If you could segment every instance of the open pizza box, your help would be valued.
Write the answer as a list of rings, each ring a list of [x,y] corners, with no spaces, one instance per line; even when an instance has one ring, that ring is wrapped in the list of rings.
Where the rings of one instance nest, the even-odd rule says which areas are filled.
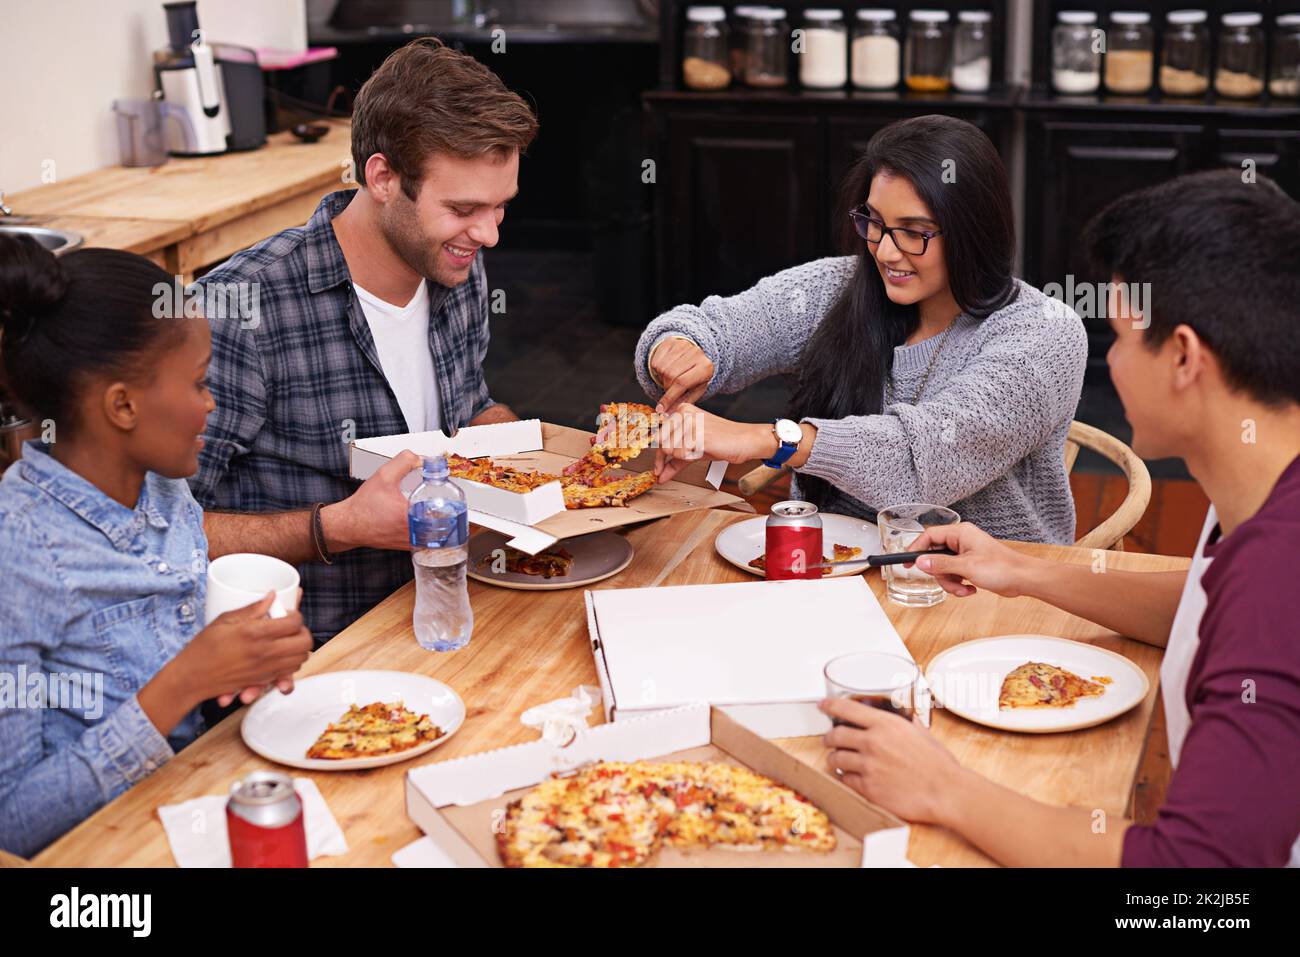
[[[862,575],[816,580],[765,581],[644,588],[610,588],[585,592],[588,627],[607,720],[616,722],[699,701],[722,707],[741,723],[767,738],[824,734],[831,722],[816,706],[826,693],[824,667],[833,657],[871,650],[914,660]],[[917,678],[916,711],[923,724],[929,722],[929,694],[923,678]]]
[[[864,836],[903,824],[899,819],[871,804],[843,784],[750,731],[719,710],[699,703],[632,720],[585,729],[566,746],[542,740],[413,768],[406,775],[407,815],[460,867],[502,867],[495,837],[504,820],[506,806],[545,779],[597,761],[719,761],[745,766],[801,794],[829,816],[836,834],[836,849],[826,852],[729,850],[718,846],[706,848],[661,848],[650,863],[659,867],[862,867]]]
[[[508,545],[533,555],[561,540],[699,508],[731,507],[746,511],[754,511],[743,499],[719,490],[727,463],[701,460],[682,470],[672,481],[655,487],[623,506],[565,510],[560,483],[553,482],[526,493],[517,493],[462,479],[452,478],[466,495],[470,522],[512,536]],[[350,475],[360,481],[370,477],[388,460],[407,449],[425,457],[450,452],[472,458],[487,455],[499,463],[521,469],[557,473],[589,450],[592,433],[533,420],[464,427],[451,438],[439,431],[356,439],[350,445]],[[639,472],[654,468],[655,450],[650,449],[623,466],[626,471]],[[407,476],[402,488],[409,494],[421,481],[418,470]]]

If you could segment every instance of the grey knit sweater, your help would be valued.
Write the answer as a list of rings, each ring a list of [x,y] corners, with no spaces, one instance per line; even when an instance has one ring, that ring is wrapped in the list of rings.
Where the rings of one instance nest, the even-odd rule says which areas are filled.
[[[811,453],[799,472],[826,479],[835,488],[823,510],[873,518],[877,508],[913,501],[952,506],[961,516],[1000,538],[1069,544],[1075,537],[1075,510],[1063,459],[1065,439],[1079,400],[1087,355],[1087,342],[1082,322],[1072,310],[1019,280],[1020,293],[1014,302],[980,321],[964,314],[955,321],[921,395],[913,402],[942,335],[895,349],[881,414],[832,419],[804,418],[818,427]],[[652,346],[670,334],[684,335],[700,345],[716,369],[705,396],[735,392],[770,375],[795,372],[805,344],[857,267],[855,257],[823,258],[783,271],[732,297],[708,297],[700,306],[680,305],[652,321],[640,337],[634,364],[645,393],[657,399],[663,392],[649,377],[647,362]]]

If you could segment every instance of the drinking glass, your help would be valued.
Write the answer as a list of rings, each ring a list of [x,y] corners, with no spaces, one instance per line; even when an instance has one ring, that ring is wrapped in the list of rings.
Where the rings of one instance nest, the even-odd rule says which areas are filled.
[[[837,657],[829,661],[824,670],[828,698],[845,698],[898,715],[910,721],[916,715],[916,687],[920,673],[916,663],[899,655],[881,652],[858,652]],[[854,725],[841,719],[832,719],[833,725]]]
[[[909,503],[881,509],[876,516],[883,553],[889,554],[907,551],[927,528],[960,523],[960,516],[950,508],[922,503]],[[890,600],[909,607],[930,607],[944,600],[945,593],[937,580],[914,565],[907,567],[900,565],[886,565],[881,567]]]

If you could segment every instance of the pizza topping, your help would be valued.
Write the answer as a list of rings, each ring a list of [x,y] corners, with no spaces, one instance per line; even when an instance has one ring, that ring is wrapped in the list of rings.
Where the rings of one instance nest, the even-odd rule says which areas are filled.
[[[1002,711],[1017,708],[1055,707],[1071,707],[1079,698],[1099,696],[1105,693],[1105,685],[1110,683],[1110,678],[1096,678],[1090,681],[1056,666],[1035,662],[1028,662],[1011,671],[1003,681],[999,696],[999,707]]]
[[[661,846],[706,846],[716,844],[761,848],[798,847],[824,852],[835,848],[835,836],[826,815],[789,789],[744,768],[722,763],[605,762],[581,770],[571,778],[546,780],[509,806],[498,844],[504,863],[514,867],[638,866],[647,862]],[[562,832],[543,824],[552,820],[562,823]],[[798,845],[790,843],[791,835],[799,837]]]
[[[405,708],[400,702],[394,705],[381,702],[376,702],[364,707],[353,705],[336,721],[329,725],[307,752],[306,757],[316,759],[340,759],[356,757],[372,757],[404,751],[442,736],[442,732],[427,715],[418,715]]]
[[[503,571],[507,573],[537,576],[547,579],[555,577],[563,577],[569,574],[574,560],[573,556],[562,545],[554,545],[532,556],[509,546],[504,546],[504,560],[503,567],[497,567],[498,556],[495,550],[484,555],[479,564],[487,566],[493,571]]]

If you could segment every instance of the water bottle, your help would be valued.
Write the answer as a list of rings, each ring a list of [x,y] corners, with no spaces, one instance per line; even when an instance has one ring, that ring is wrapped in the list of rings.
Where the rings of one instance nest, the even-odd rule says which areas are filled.
[[[467,592],[468,525],[466,505],[462,491],[450,482],[448,466],[444,456],[424,458],[422,483],[409,498],[408,519],[416,586],[413,627],[418,643],[427,650],[454,651],[467,645],[472,634],[473,616]]]

